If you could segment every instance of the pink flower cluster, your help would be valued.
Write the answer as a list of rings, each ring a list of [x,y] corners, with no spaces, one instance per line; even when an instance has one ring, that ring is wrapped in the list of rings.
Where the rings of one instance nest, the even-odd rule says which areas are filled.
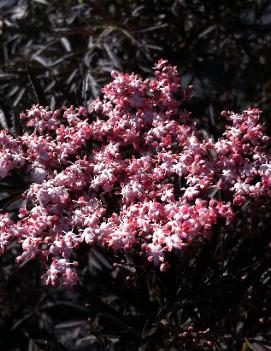
[[[139,75],[112,73],[113,81],[103,88],[101,97],[90,103],[90,113],[83,107],[64,108],[54,111],[37,105],[20,116],[28,128],[24,135],[14,138],[6,131],[0,131],[0,178],[8,177],[15,169],[25,176],[29,184],[28,190],[24,193],[25,205],[19,210],[17,222],[10,221],[7,212],[0,215],[0,247],[3,252],[12,240],[16,239],[23,249],[17,260],[18,264],[37,257],[41,258],[47,268],[45,278],[46,284],[69,286],[77,283],[76,265],[76,250],[84,242],[90,245],[96,243],[118,250],[132,250],[136,248],[163,271],[167,269],[166,253],[174,249],[182,250],[194,242],[209,239],[212,234],[212,228],[219,218],[224,219],[226,225],[232,222],[235,208],[252,199],[269,199],[271,194],[271,155],[269,149],[269,139],[259,121],[260,111],[254,107],[239,114],[228,112],[221,113],[228,121],[224,134],[216,141],[212,139],[205,140],[195,124],[190,120],[190,113],[183,109],[182,105],[189,95],[191,87],[184,90],[182,98],[177,99],[176,93],[180,91],[180,79],[176,69],[163,60],[154,65],[154,79],[142,79]]]

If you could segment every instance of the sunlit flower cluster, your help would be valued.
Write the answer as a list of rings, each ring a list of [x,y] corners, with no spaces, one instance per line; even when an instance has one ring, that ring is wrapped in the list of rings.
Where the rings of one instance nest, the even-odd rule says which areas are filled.
[[[180,79],[176,69],[163,60],[154,65],[154,79],[144,79],[134,74],[112,73],[113,81],[102,89],[101,96],[89,104],[89,108],[64,108],[54,111],[37,105],[20,115],[27,128],[22,136],[13,137],[6,131],[0,131],[0,178],[9,177],[14,172],[20,172],[28,187],[23,196],[24,202],[17,215],[17,220],[11,221],[7,213],[2,213],[0,220],[0,247],[3,252],[14,239],[21,245],[22,251],[17,258],[18,264],[39,257],[47,268],[44,278],[47,284],[69,286],[76,284],[78,279],[76,272],[78,247],[84,243],[89,245],[96,244],[109,247],[113,250],[132,251],[145,256],[163,271],[168,268],[167,257],[172,250],[182,250],[195,242],[211,239],[212,229],[219,219],[227,225],[232,222],[236,208],[253,199],[268,199],[271,194],[271,155],[269,149],[269,139],[259,121],[260,111],[254,108],[246,110],[241,114],[223,112],[222,117],[229,121],[223,134],[216,142],[211,138],[206,140],[190,117],[190,113],[183,108],[183,103],[188,97],[192,87],[187,87],[180,98]]]

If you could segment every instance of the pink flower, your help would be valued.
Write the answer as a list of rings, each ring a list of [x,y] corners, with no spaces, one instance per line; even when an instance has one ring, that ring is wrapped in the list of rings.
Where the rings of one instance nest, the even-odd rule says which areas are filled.
[[[0,217],[0,252],[5,251],[12,240],[17,240],[23,251],[17,258],[18,264],[40,256],[47,270],[44,276],[46,284],[71,287],[78,282],[76,270],[77,262],[73,260],[78,248],[84,243],[91,245],[95,243],[109,247],[114,250],[130,251],[145,256],[147,260],[160,267],[161,272],[168,269],[167,257],[172,250],[185,250],[194,243],[211,239],[213,227],[221,218],[226,226],[233,222],[235,209],[245,203],[259,199],[267,204],[271,196],[271,156],[268,137],[265,133],[264,126],[259,122],[260,110],[251,107],[242,113],[223,112],[221,116],[227,120],[225,131],[218,140],[204,139],[187,111],[181,109],[182,102],[187,99],[191,91],[191,86],[182,93],[183,98],[177,100],[176,93],[180,88],[180,80],[176,67],[171,66],[163,59],[154,66],[154,79],[145,79],[135,74],[112,73],[113,80],[102,89],[102,96],[89,104],[91,116],[84,107],[72,107],[53,111],[36,104],[20,117],[29,128],[23,135],[15,138],[6,131],[0,131],[0,179],[9,176],[15,169],[21,172],[30,183],[24,195],[28,205],[18,211],[18,220],[15,224],[4,210]]]

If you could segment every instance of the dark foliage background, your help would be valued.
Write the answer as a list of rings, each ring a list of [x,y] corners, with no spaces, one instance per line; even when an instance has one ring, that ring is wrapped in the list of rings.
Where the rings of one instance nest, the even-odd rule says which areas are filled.
[[[271,55],[271,0],[204,1],[194,0],[102,0],[98,1],[70,0],[0,0],[0,121],[3,127],[8,127],[15,132],[21,132],[16,122],[18,114],[35,103],[52,106],[87,104],[87,100],[97,96],[100,87],[110,79],[110,70],[136,72],[148,76],[156,59],[162,57],[177,65],[182,73],[184,85],[193,83],[195,90],[189,108],[204,130],[215,135],[220,129],[220,111],[224,109],[240,110],[247,105],[259,105],[264,111],[264,118],[269,126],[271,83],[270,59]],[[37,263],[27,263],[23,268],[14,264],[15,244],[9,254],[0,258],[0,350],[151,350],[205,350],[211,341],[210,350],[264,351],[271,348],[270,290],[270,208],[259,214],[252,208],[250,218],[243,219],[243,228],[239,222],[226,233],[221,233],[218,225],[212,242],[201,248],[194,248],[184,256],[177,253],[172,259],[172,269],[162,274],[149,267],[145,267],[136,257],[118,257],[97,247],[91,249],[83,248],[81,254],[81,285],[73,292],[43,287],[40,281],[40,269]],[[19,175],[14,175],[11,181],[0,183],[1,207],[10,208],[24,188]],[[189,330],[186,339],[183,334],[192,323],[195,330]],[[119,265],[112,266],[112,262],[117,260]]]

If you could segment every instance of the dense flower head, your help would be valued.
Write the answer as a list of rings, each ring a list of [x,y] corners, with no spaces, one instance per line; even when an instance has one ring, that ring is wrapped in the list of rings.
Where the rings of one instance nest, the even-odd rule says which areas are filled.
[[[12,240],[17,240],[23,251],[17,258],[18,264],[39,257],[47,268],[44,278],[46,284],[71,286],[77,283],[76,254],[78,247],[84,243],[91,245],[95,243],[117,250],[136,250],[163,271],[168,268],[167,256],[171,250],[183,250],[193,243],[211,239],[213,227],[220,218],[226,226],[232,222],[236,208],[253,199],[269,199],[271,195],[271,157],[268,137],[259,121],[260,109],[250,108],[239,114],[224,111],[221,115],[228,123],[223,134],[217,141],[204,139],[187,111],[182,107],[192,88],[185,89],[182,98],[177,98],[181,82],[176,69],[163,60],[154,65],[154,79],[145,79],[135,74],[112,73],[113,81],[105,86],[100,97],[90,103],[88,112],[86,108],[64,107],[55,111],[37,105],[20,115],[27,128],[23,135],[14,137],[4,130],[0,132],[0,153],[1,158],[0,177],[5,178],[18,170],[25,178],[29,187],[23,195],[24,202],[17,215],[18,220],[12,221],[4,211],[0,218],[0,249],[4,252]]]

